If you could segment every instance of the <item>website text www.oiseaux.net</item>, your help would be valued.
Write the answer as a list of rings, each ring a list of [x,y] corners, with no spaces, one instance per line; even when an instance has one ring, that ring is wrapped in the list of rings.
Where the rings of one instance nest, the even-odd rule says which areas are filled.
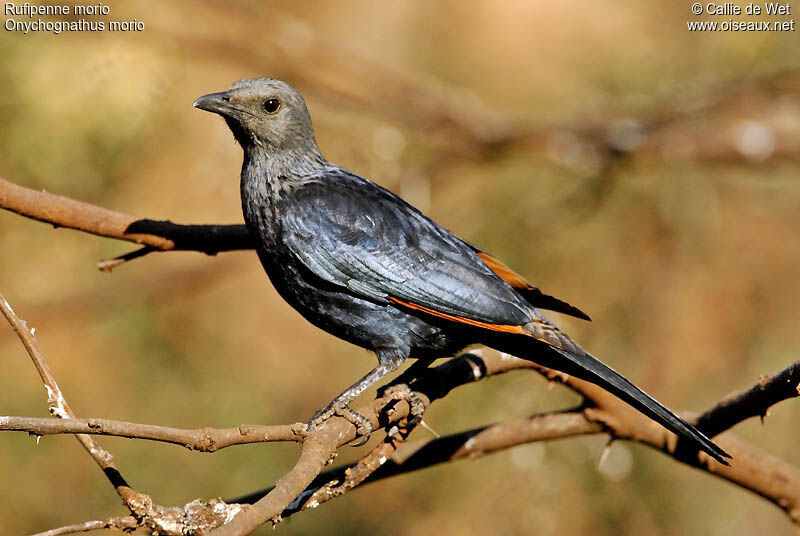
[[[688,30],[692,32],[740,31],[749,32],[792,32],[796,31],[794,19],[788,19],[792,14],[792,6],[788,2],[784,4],[771,2],[766,2],[762,4],[751,2],[743,7],[732,2],[718,3],[704,3],[696,2],[691,5],[691,11],[694,16],[706,15],[712,17],[712,20],[694,20],[686,21]],[[783,20],[734,20],[731,16],[739,16],[759,18],[763,16],[787,18]],[[713,20],[719,18],[726,17],[726,20]]]

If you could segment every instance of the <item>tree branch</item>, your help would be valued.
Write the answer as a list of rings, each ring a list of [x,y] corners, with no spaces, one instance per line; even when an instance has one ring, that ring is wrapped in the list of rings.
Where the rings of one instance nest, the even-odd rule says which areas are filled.
[[[527,419],[515,419],[506,422],[453,434],[440,438],[399,445],[393,454],[389,453],[385,443],[379,444],[373,452],[359,462],[321,473],[301,495],[282,512],[283,519],[308,508],[313,508],[352,489],[357,485],[370,483],[448,462],[464,459],[474,459],[519,445],[540,441],[600,433],[604,431],[603,425],[591,421],[578,411],[568,411],[540,415]],[[251,502],[265,493],[260,492],[234,500],[242,503]]]
[[[800,396],[800,359],[773,376],[764,376],[750,389],[729,395],[697,418],[696,424],[699,429],[712,436],[750,417],[759,416],[763,419],[772,405],[789,398]]]
[[[475,381],[491,375],[517,369],[530,369],[538,371],[550,379],[561,381],[587,399],[583,407],[571,410],[538,415],[525,419],[515,419],[438,438],[400,445],[396,452],[376,467],[368,463],[366,458],[356,463],[321,473],[281,514],[284,518],[310,507],[314,507],[355,487],[352,483],[354,472],[359,474],[359,484],[365,484],[463,458],[472,459],[523,444],[580,435],[609,433],[612,438],[634,440],[663,452],[676,460],[724,479],[761,496],[783,509],[794,523],[800,524],[800,469],[756,447],[729,435],[718,438],[717,442],[734,457],[732,465],[727,468],[694,448],[690,454],[682,450],[676,436],[640,414],[605,391],[593,385],[514,357],[493,351],[481,351],[463,355],[432,369],[410,385],[420,393],[433,400],[444,396],[461,381]],[[722,431],[752,416],[746,412],[737,419],[726,418],[723,424],[712,417],[708,422]],[[270,490],[265,490],[234,500],[240,503],[253,502]],[[796,368],[796,362],[774,377],[781,378]],[[371,471],[365,476],[365,464]],[[795,386],[794,396],[800,396]],[[436,391],[427,390],[435,385]]]
[[[124,261],[139,257],[153,251],[181,250],[203,252],[211,256],[224,251],[254,249],[253,241],[244,225],[181,225],[165,220],[143,219],[58,195],[21,186],[0,178],[0,208],[4,209],[35,220],[100,236],[141,244],[147,247],[122,256],[112,261],[101,261],[100,269],[108,270]]]

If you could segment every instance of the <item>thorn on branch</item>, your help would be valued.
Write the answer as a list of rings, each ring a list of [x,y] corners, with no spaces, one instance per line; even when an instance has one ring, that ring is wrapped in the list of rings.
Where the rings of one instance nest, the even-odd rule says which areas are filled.
[[[611,440],[606,443],[606,444],[604,448],[598,461],[598,466],[597,464],[598,469],[600,469],[607,459],[610,453],[611,449]]]
[[[441,435],[438,433],[423,420],[420,420],[420,425],[429,432],[435,437],[437,438],[441,438]]]

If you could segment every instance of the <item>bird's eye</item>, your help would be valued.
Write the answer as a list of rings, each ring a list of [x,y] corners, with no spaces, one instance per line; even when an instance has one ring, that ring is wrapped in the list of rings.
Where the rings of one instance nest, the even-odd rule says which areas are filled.
[[[279,110],[280,106],[280,100],[273,98],[264,101],[264,107],[265,111],[269,114],[274,114]]]

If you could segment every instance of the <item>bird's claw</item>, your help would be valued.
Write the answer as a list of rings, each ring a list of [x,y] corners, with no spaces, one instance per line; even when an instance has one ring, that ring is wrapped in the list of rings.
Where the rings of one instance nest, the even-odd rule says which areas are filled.
[[[358,435],[363,437],[357,442],[349,445],[355,447],[365,444],[369,440],[373,427],[371,422],[364,416],[353,410],[346,404],[336,403],[327,406],[317,411],[308,422],[307,429],[310,431],[318,429],[322,424],[335,415],[343,417],[354,425],[355,425]]]
[[[422,421],[422,417],[426,408],[424,403],[420,397],[406,384],[399,384],[388,387],[384,392],[384,396],[389,396],[395,400],[406,400],[409,405],[409,415],[406,420],[408,429],[412,428]]]
[[[369,441],[370,435],[373,429],[372,423],[366,417],[344,405],[337,408],[336,414],[343,417],[356,426],[357,430],[357,434],[362,436],[362,438],[356,442],[349,444],[353,447],[357,447],[362,445]]]
[[[361,437],[358,441],[349,445],[355,447],[363,445],[368,441],[373,430],[372,422],[364,416],[353,410],[345,402],[334,402],[317,411],[308,422],[307,431],[312,431],[318,429],[330,418],[334,416],[343,417],[356,427],[357,435]],[[396,400],[405,400],[409,405],[409,412],[404,429],[411,430],[422,421],[422,417],[426,408],[422,399],[406,384],[397,384],[384,389],[382,394]],[[390,433],[390,438],[398,432],[396,425]]]

